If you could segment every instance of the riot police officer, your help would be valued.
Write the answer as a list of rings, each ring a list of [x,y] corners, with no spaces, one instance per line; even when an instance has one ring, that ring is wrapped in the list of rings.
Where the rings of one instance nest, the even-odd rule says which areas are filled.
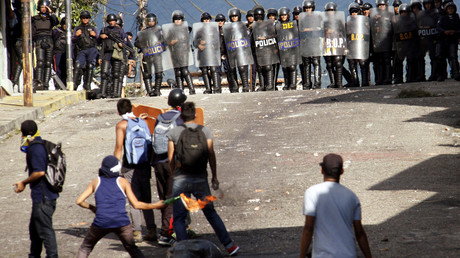
[[[451,71],[455,80],[460,81],[459,65],[458,58],[458,41],[460,37],[459,31],[460,29],[460,20],[459,16],[457,12],[457,6],[452,2],[447,2],[445,6],[445,10],[446,14],[440,17],[437,25],[437,29],[439,33],[439,39],[437,49],[438,62],[438,66],[441,70],[440,75],[439,73],[438,81],[442,81],[447,78],[444,73],[446,69],[445,62],[446,57],[451,65]]]
[[[91,87],[90,87],[94,72],[94,69],[96,65],[98,53],[97,46],[97,29],[89,23],[91,16],[89,12],[85,10],[80,13],[81,24],[74,28],[72,40],[75,45],[75,57],[76,55],[74,78],[76,88],[80,85],[83,74],[85,73],[83,87],[86,90],[91,90]]]
[[[392,4],[393,8],[394,6],[394,11],[395,15],[399,15],[399,7],[402,3],[402,1],[400,0],[394,0]]]
[[[117,16],[114,14],[108,14],[105,21],[109,24],[100,31],[98,40],[101,45],[102,64],[101,65],[101,97],[106,98],[109,94],[113,97],[121,96],[121,83],[120,78],[122,78],[122,63],[123,57],[113,56],[114,50],[123,48],[123,44],[128,44],[127,36],[122,28],[117,25]],[[112,85],[110,89],[108,89],[110,79],[112,79]]]
[[[162,56],[165,50],[162,28],[157,23],[157,16],[153,13],[148,13],[145,18],[147,27],[138,33],[134,45],[142,51],[143,55],[142,64],[143,70],[142,72],[144,84],[146,91],[149,96],[161,96],[161,85],[163,77],[163,71],[164,69],[162,61]],[[152,90],[152,75],[155,74],[155,79],[154,90]]]
[[[13,11],[14,17],[17,21],[12,28],[10,26],[11,35],[10,33],[11,38],[10,38],[13,45],[13,49],[15,54],[16,61],[16,65],[12,71],[14,73],[9,77],[12,78],[13,87],[13,91],[16,85],[18,94],[21,88],[19,84],[20,76],[22,72],[23,68],[22,59],[23,53],[22,49],[23,45],[22,32],[22,25],[21,18],[22,20],[21,5],[21,0],[15,0],[13,3],[14,10]],[[13,59],[11,59],[11,63],[13,63]]]
[[[66,19],[67,18],[63,17],[60,22],[60,26],[53,28],[53,35],[54,47],[53,51],[54,61],[54,68],[58,77],[59,77],[60,81],[55,80],[55,89],[62,87],[59,85],[66,81],[66,32],[65,34],[66,28]]]
[[[418,72],[421,76],[422,79],[425,79],[425,57],[427,52],[429,53],[431,68],[431,73],[428,81],[435,81],[437,77],[436,46],[436,42],[438,34],[436,28],[439,17],[439,12],[434,6],[434,0],[423,0],[423,5],[424,9],[417,18],[418,29],[418,33],[420,38],[420,55],[418,61]]]
[[[300,6],[295,6],[292,11],[293,19],[293,20],[298,21],[299,17],[299,15],[302,11],[302,7]]]
[[[229,66],[228,63],[226,46],[224,36],[223,26],[224,26],[226,20],[225,15],[219,13],[215,16],[215,20],[218,24],[219,29],[220,47],[220,52],[222,65],[218,69],[219,74],[222,79],[222,66],[228,77]],[[221,90],[219,91],[216,90],[216,93],[221,93]]]
[[[34,44],[37,62],[36,66],[34,79],[35,79],[34,85],[36,89],[48,89],[48,85],[51,75],[51,67],[53,55],[53,49],[54,45],[52,37],[52,28],[59,23],[57,18],[50,8],[51,4],[49,0],[40,0],[37,5],[38,14],[32,17],[32,37]]]

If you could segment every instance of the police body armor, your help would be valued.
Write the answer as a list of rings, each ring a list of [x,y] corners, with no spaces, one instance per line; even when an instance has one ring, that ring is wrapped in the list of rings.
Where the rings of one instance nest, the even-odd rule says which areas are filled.
[[[351,16],[351,15],[347,17],[346,32],[347,30],[347,45],[348,49],[347,58],[350,59],[356,59],[365,60],[369,58],[370,30],[369,18],[363,15]]]
[[[301,52],[302,57],[311,57],[322,56],[323,52],[324,38],[323,22],[323,18],[320,12],[315,11],[311,13],[302,12],[299,16],[299,29]]]
[[[82,34],[78,38],[76,44],[79,50],[84,50],[98,46],[97,45],[97,41],[96,37],[92,37],[90,34],[91,30],[97,33],[96,28],[93,26],[89,25],[83,26],[85,25],[80,25],[75,28],[74,31],[81,30]]]
[[[393,37],[392,26],[391,22],[394,15],[394,9],[392,6],[385,9],[386,10],[381,10],[377,8],[372,8],[370,15],[370,20],[372,40],[373,52],[386,52],[392,50],[392,41]]]
[[[323,12],[324,17],[323,20],[324,21],[323,26],[325,34],[324,43],[323,56],[342,56],[346,54],[347,44],[346,38],[345,23],[345,17],[344,12],[340,11],[333,12]]]
[[[418,36],[420,40],[420,52],[425,53],[436,45],[436,41],[438,36],[437,25],[438,20],[439,16],[439,12],[436,8],[427,12],[428,11],[423,11],[418,14],[416,18],[418,27]]]
[[[417,24],[413,15],[403,16],[399,15],[393,17],[393,25],[395,40],[395,44],[398,57],[402,60],[406,57],[409,58],[416,58],[418,53],[418,49],[417,45],[418,39],[418,31]]]
[[[276,37],[276,33],[273,20],[269,19],[270,20],[257,21],[253,23],[252,35],[252,39],[254,42],[254,46],[256,58],[256,62],[258,66],[265,66],[274,64],[279,63],[278,50]]]
[[[161,26],[155,25],[157,26],[147,28],[144,30],[138,32],[137,37],[135,42],[135,46],[141,50],[143,54],[143,61],[146,62],[153,63],[155,68],[155,73],[162,72],[165,70],[171,69],[173,67],[167,67],[164,58],[165,47],[162,30]]]
[[[276,32],[278,41],[278,45],[280,56],[280,62],[283,67],[294,66],[298,65],[301,62],[300,57],[300,41],[298,28],[296,20],[289,22],[285,22],[276,24]]]
[[[193,24],[194,37],[193,38],[193,44],[195,48],[195,58],[197,67],[219,66],[221,65],[220,50],[220,39],[218,23],[214,22],[205,23],[201,22]]]
[[[224,37],[227,53],[227,57],[230,68],[235,68],[239,66],[243,66],[250,65],[254,63],[248,31],[247,28],[243,22],[233,22],[231,23],[226,23],[223,27]]]
[[[186,67],[193,65],[193,56],[191,50],[191,46],[189,28],[188,24],[185,20],[181,25],[179,25],[172,23],[162,25],[163,33],[166,45],[166,49],[165,56],[166,54],[167,67],[171,67],[175,68]]]

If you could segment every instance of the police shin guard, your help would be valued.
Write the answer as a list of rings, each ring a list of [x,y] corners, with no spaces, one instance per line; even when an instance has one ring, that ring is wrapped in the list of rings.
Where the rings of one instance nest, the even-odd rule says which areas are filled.
[[[217,68],[217,67],[214,66],[210,68],[211,72],[211,75],[213,83],[213,93],[220,93],[222,92],[221,87],[221,77]]]
[[[50,65],[45,67],[44,72],[44,77],[43,77],[44,79],[42,83],[43,83],[44,90],[48,90],[49,86],[49,82],[51,77],[51,63]]]
[[[146,91],[149,96],[153,96],[152,88],[151,83],[152,85],[152,81],[151,77],[149,78],[144,78],[144,86]]]
[[[281,89],[285,90],[289,90],[290,83],[290,79],[288,75],[288,68],[283,67],[282,69],[284,76],[284,87]]]
[[[184,88],[182,81],[182,77],[181,70],[180,68],[174,68],[174,71],[176,80],[177,88],[179,88],[183,90]]]
[[[89,64],[86,69],[86,75],[84,79],[84,83],[83,88],[88,91],[91,90],[91,83],[93,78],[94,72],[94,66],[91,64]]]
[[[18,86],[18,94],[20,91],[20,87],[19,82],[21,74],[23,69],[22,65],[19,65],[19,63],[16,67],[13,78],[12,83],[13,81],[13,88],[15,84],[16,85]]]
[[[155,82],[153,96],[161,96],[161,85],[163,77],[163,73],[161,72],[157,72],[159,73],[155,73]]]
[[[274,89],[274,84],[273,77],[274,79],[273,72],[274,72],[271,65],[267,65],[267,66],[262,67],[262,71],[264,75],[265,87],[266,90],[269,91],[273,91]]]
[[[211,94],[212,92],[210,82],[209,76],[208,69],[207,67],[201,67],[200,69],[202,73],[203,82],[205,87],[205,92],[204,90],[203,94]]]
[[[248,66],[239,66],[238,69],[242,83],[242,92],[249,92],[249,88],[248,73]]]
[[[303,68],[302,83],[302,89],[305,90],[312,88],[311,75],[311,57],[306,57],[304,58],[303,59],[303,64],[304,70]]]
[[[193,80],[190,73],[189,72],[187,67],[182,67],[181,70],[182,76],[185,80],[189,89],[189,94],[191,95],[195,94],[195,89],[193,84]]]
[[[369,86],[369,61],[367,60],[359,60],[360,67],[361,71],[362,86],[365,87],[365,86]]]
[[[319,89],[321,89],[321,68],[320,57],[313,57],[312,60],[313,65],[314,69],[314,88]]]
[[[261,68],[259,68],[257,72],[258,73],[259,81],[259,87],[257,91],[265,91],[266,89],[265,85],[265,81],[263,73],[261,70]]]
[[[356,60],[349,60],[349,66],[350,70],[351,80],[350,86],[353,87],[358,87],[360,86],[358,73],[357,64],[358,66],[358,61]]]
[[[330,81],[330,85],[327,86],[327,88],[335,88],[336,86],[335,80],[334,69],[332,67],[328,67],[326,68],[327,70]]]
[[[289,78],[289,89],[292,90],[296,90],[297,75],[297,71],[295,66],[293,66],[289,68],[288,69],[287,77]]]
[[[112,62],[112,71],[113,83],[113,87],[112,98],[117,98],[121,96],[121,84],[120,77],[121,79],[120,73],[122,73],[121,69],[122,67],[121,61],[116,61]]]

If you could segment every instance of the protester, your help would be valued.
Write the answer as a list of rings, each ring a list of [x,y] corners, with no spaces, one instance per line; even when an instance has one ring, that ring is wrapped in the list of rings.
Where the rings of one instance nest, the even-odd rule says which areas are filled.
[[[115,233],[122,242],[124,247],[132,257],[145,257],[135,244],[133,236],[133,230],[126,212],[125,205],[127,197],[132,206],[138,209],[159,209],[165,207],[162,200],[155,203],[149,203],[139,202],[133,192],[130,183],[125,179],[120,176],[121,165],[119,161],[115,156],[109,155],[103,159],[99,172],[99,176],[91,182],[83,193],[77,198],[76,202],[79,206],[89,209],[96,214],[96,216],[83,242],[78,251],[78,258],[88,257],[90,253],[99,240],[109,233]],[[96,206],[86,202],[86,199],[94,193],[95,197]]]
[[[323,157],[323,162],[319,164],[324,178],[324,182],[313,186],[306,190],[303,208],[303,213],[306,217],[305,223],[302,234],[300,253],[300,257],[306,257],[308,248],[313,239],[313,257],[357,257],[352,226],[353,225],[355,237],[361,250],[365,257],[372,257],[367,238],[367,236],[361,223],[361,206],[358,198],[353,192],[339,183],[340,177],[343,173],[343,161],[342,157],[336,154],[329,154]]]
[[[16,193],[22,192],[27,184],[30,184],[32,204],[32,209],[29,227],[29,231],[31,243],[29,257],[40,257],[44,244],[46,251],[46,257],[58,257],[57,243],[54,229],[52,223],[52,217],[56,208],[56,201],[60,194],[53,192],[45,181],[44,176],[46,172],[48,163],[48,158],[47,153],[42,140],[36,123],[32,120],[26,120],[21,124],[22,140],[21,151],[26,152],[26,160],[29,177],[24,180],[14,183]]]

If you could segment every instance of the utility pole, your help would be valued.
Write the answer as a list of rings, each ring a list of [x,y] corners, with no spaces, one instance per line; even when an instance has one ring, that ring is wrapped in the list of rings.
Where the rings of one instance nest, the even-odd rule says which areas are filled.
[[[72,19],[71,18],[71,1],[69,0],[65,0],[66,25],[66,55],[67,79],[66,84],[67,88],[70,92],[74,90],[73,67],[72,51],[71,34],[71,27],[72,29],[71,23]]]
[[[145,2],[148,0],[139,0],[139,6],[137,19],[138,21],[138,29],[139,31],[143,30],[146,26],[145,18],[146,16]],[[144,82],[143,77],[143,67],[142,65],[143,55],[141,55],[138,61],[139,61],[139,65],[141,73],[140,80],[140,86],[141,92],[145,92]]]
[[[32,63],[32,51],[31,28],[31,19],[30,0],[21,0],[22,16],[22,26],[23,30],[22,34],[23,38],[23,65],[24,87],[24,91],[23,95],[24,99],[24,106],[29,107],[33,107],[33,78],[32,74],[33,70]]]

